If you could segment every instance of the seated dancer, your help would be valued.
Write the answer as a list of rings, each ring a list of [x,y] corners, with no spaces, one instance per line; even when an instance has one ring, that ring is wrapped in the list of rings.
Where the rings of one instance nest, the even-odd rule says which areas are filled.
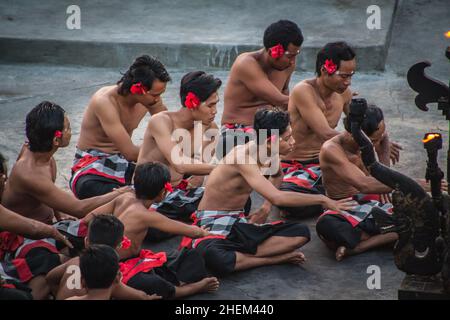
[[[84,288],[86,288],[87,293],[82,296],[73,296],[65,300],[107,300],[111,299],[113,288],[120,281],[119,262],[118,256],[114,249],[106,245],[90,245],[81,255],[79,259],[79,263],[81,275],[81,281]]]
[[[397,233],[380,234],[380,230],[376,225],[373,216],[374,211],[381,214],[392,214],[392,204],[380,202],[380,195],[388,193],[393,190],[369,175],[361,159],[359,146],[354,140],[350,132],[350,127],[347,118],[343,120],[346,131],[334,137],[323,144],[320,153],[320,162],[323,175],[323,182],[328,196],[334,199],[340,199],[352,196],[360,205],[353,210],[337,212],[332,210],[325,211],[319,218],[316,226],[318,235],[330,249],[336,250],[336,260],[340,261],[346,256],[358,254],[373,248],[396,241],[398,237]],[[373,106],[368,106],[362,126],[363,132],[369,137],[375,148],[382,140],[385,133],[385,126],[383,114],[380,108]]]
[[[124,227],[122,222],[112,215],[99,215],[90,218],[90,220],[87,234],[84,238],[84,243],[86,248],[98,245],[105,245],[117,250],[125,242],[123,241]],[[75,257],[50,271],[46,276],[46,280],[50,287],[55,299],[60,300],[75,296],[82,296],[87,293],[86,288],[81,286],[77,287],[70,283],[76,283],[73,278],[74,276],[74,267],[80,266],[80,257]],[[158,299],[157,295],[149,296],[145,292],[137,290],[127,286],[120,281],[114,284],[111,293],[111,297],[115,299],[130,300],[149,300]]]
[[[273,204],[291,206],[319,204],[334,210],[351,209],[353,204],[347,200],[334,201],[323,195],[311,195],[279,190],[262,175],[270,173],[274,176],[270,180],[280,179],[282,175],[278,156],[285,154],[291,149],[294,142],[291,133],[288,113],[274,109],[259,110],[255,115],[254,126],[257,141],[251,141],[244,145],[235,146],[210,174],[206,183],[205,192],[198,209],[193,215],[195,225],[208,228],[213,235],[197,239],[183,238],[182,247],[194,248],[202,254],[208,267],[214,274],[225,275],[232,272],[270,264],[287,263],[301,264],[305,261],[304,254],[296,250],[311,240],[307,226],[291,222],[278,222],[258,225],[249,222],[244,216],[242,209],[253,189]],[[271,155],[268,159],[261,156],[267,153]]]
[[[149,294],[156,294],[161,296],[165,299],[170,298],[178,298],[202,292],[211,292],[217,290],[219,283],[215,277],[208,277],[202,257],[195,251],[186,250],[181,252],[176,256],[167,256],[165,252],[154,253],[149,250],[145,250],[141,248],[146,234],[150,228],[173,234],[198,238],[210,235],[204,228],[188,225],[168,218],[149,208],[153,203],[161,201],[170,189],[170,172],[165,165],[158,163],[148,163],[137,165],[134,180],[135,194],[126,194],[95,210],[85,218],[86,220],[99,214],[114,214],[125,225],[124,235],[130,242],[127,248],[123,247],[117,250],[122,260],[121,269],[123,276],[122,282],[133,288],[144,291]]]
[[[312,79],[306,79],[297,84],[292,91],[289,102],[288,110],[292,120],[292,126],[293,136],[296,142],[292,151],[282,158],[283,171],[285,175],[280,190],[317,194],[324,194],[319,163],[319,151],[324,142],[340,133],[335,129],[343,113],[348,114],[348,107],[352,97],[352,93],[350,89],[351,79],[355,72],[356,66],[356,55],[352,48],[345,42],[334,42],[327,44],[318,52],[316,62],[316,77]],[[282,207],[282,214],[286,217],[302,218],[320,215],[323,211],[321,206],[293,207]],[[377,147],[377,152],[382,162],[389,165],[389,143],[387,134],[385,134],[382,141]],[[394,163],[398,158],[398,145],[393,143],[392,154]]]
[[[215,165],[209,163],[214,151],[214,143],[211,138],[217,133],[218,128],[214,121],[217,110],[217,104],[219,100],[218,91],[221,85],[221,80],[201,71],[187,73],[181,80],[180,89],[181,108],[174,112],[162,112],[150,119],[145,133],[144,140],[138,159],[138,164],[154,161],[159,161],[169,166],[171,175],[171,182],[175,189],[162,203],[155,205],[157,211],[173,219],[189,220],[190,215],[194,212],[203,193],[203,189],[190,184],[190,180],[184,178],[189,175],[203,176],[209,174]]]
[[[23,147],[17,161],[13,167],[9,178],[6,183],[2,199],[2,205],[9,209],[26,217],[49,224],[53,222],[54,217],[61,221],[65,214],[80,218],[97,207],[110,201],[120,194],[129,190],[129,187],[116,190],[105,195],[83,200],[78,200],[70,193],[64,191],[55,186],[56,173],[57,169],[55,160],[53,156],[59,148],[68,146],[71,136],[71,130],[69,120],[60,106],[44,100],[28,113],[26,119],[26,135],[29,141]]]
[[[0,300],[32,299],[31,291],[36,298],[42,297],[42,292],[35,292],[39,290],[39,285],[43,279],[43,275],[53,268],[59,261],[56,252],[41,250],[38,247],[46,248],[49,244],[45,241],[33,241],[30,239],[39,239],[52,238],[72,248],[71,243],[54,227],[48,225],[32,219],[26,218],[7,209],[0,205]],[[21,250],[23,253],[22,257],[15,258],[14,254]],[[29,273],[24,272],[28,266]],[[22,283],[27,281],[28,285]],[[26,242],[27,246],[21,246],[25,244]]]
[[[163,103],[161,96],[165,91],[167,82],[171,80],[169,75],[162,63],[155,58],[144,55],[136,59],[116,85],[103,87],[96,92],[91,99],[85,111],[82,122],[70,182],[70,188],[77,197],[82,199],[100,195],[107,193],[118,187],[130,184],[140,147],[133,144],[131,137],[134,131],[147,113],[152,115],[167,109]]]
[[[287,20],[280,20],[268,26],[264,33],[263,41],[264,47],[258,51],[242,53],[236,59],[231,68],[224,94],[224,109],[221,121],[221,135],[217,147],[217,158],[220,159],[236,145],[245,143],[249,141],[255,113],[262,106],[273,106],[287,108],[289,97],[289,84],[291,76],[296,67],[296,59],[304,39],[301,30],[294,22]]]

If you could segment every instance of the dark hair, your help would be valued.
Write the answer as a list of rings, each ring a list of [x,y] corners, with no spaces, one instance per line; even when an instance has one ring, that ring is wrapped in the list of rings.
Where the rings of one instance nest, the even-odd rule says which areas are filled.
[[[196,71],[188,73],[181,78],[180,93],[180,97],[182,106],[185,107],[185,99],[189,92],[194,93],[200,100],[202,102],[206,100],[221,87],[222,81],[210,74],[206,74],[205,72],[201,71]]]
[[[99,244],[103,245],[107,245],[115,249],[119,245],[123,239],[124,231],[124,226],[122,222],[116,217],[112,215],[103,214],[95,216],[89,224],[88,233],[89,244],[92,245]]]
[[[134,175],[134,186],[135,190],[136,198],[144,200],[148,200],[156,198],[161,191],[164,187],[165,183],[170,182],[171,178],[170,172],[166,165],[158,162],[150,162],[141,164],[136,167]]]
[[[7,163],[6,159],[0,151],[0,174],[6,174],[7,172]]]
[[[356,54],[352,48],[345,42],[341,41],[342,42],[336,42],[328,43],[317,53],[316,64],[316,72],[319,77],[322,73],[320,72],[321,68],[324,64],[327,59],[331,59],[338,69],[342,60],[347,61],[353,60],[355,58]]]
[[[65,111],[57,104],[47,101],[43,101],[31,110],[26,117],[26,134],[29,144],[30,151],[35,152],[48,152],[52,150],[54,136],[57,130],[62,131],[64,127],[64,117]]]
[[[118,273],[119,267],[119,259],[116,251],[112,248],[106,245],[96,244],[98,245],[93,245],[84,250],[80,257],[80,267],[81,275],[85,282],[87,289],[107,289],[112,285]]]
[[[118,89],[118,93],[121,95],[126,95],[130,93],[130,89],[133,84],[141,82],[142,84],[150,90],[152,87],[154,80],[157,79],[163,82],[168,82],[172,80],[164,66],[160,61],[153,57],[146,55],[142,55],[136,59],[122,77],[116,84],[121,84]]]
[[[268,49],[278,44],[281,44],[285,50],[286,50],[290,42],[291,43],[296,46],[301,46],[304,40],[302,33],[299,27],[294,22],[287,20],[280,20],[268,26],[264,33],[263,43],[265,48]]]
[[[261,109],[257,111],[254,117],[254,128],[256,136],[257,143],[260,143],[259,138],[259,130],[263,129],[267,130],[267,137],[271,136],[274,129],[278,130],[280,136],[287,130],[290,123],[289,113],[276,108],[271,109]]]
[[[381,109],[375,105],[371,104],[369,104],[365,113],[365,117],[362,123],[361,128],[364,133],[368,136],[371,136],[379,127],[379,125],[384,119],[383,113]],[[346,117],[343,121],[346,131],[351,132],[350,123],[348,122],[348,118]]]

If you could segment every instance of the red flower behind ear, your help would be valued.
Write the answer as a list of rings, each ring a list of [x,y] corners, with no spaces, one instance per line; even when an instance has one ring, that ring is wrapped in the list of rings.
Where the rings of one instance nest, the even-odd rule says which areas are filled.
[[[324,67],[329,75],[333,74],[337,69],[337,67],[331,59],[327,59],[326,61],[325,59]]]
[[[139,83],[133,84],[130,88],[130,92],[133,94],[141,94],[139,95],[145,94],[148,90],[140,81]]]
[[[170,182],[166,182],[164,186],[165,190],[169,192],[173,192],[173,188]]]
[[[59,138],[63,137],[62,136],[62,132],[60,130],[56,130],[54,134],[54,137]]]
[[[285,52],[285,51],[282,45],[281,44],[277,44],[277,45],[270,48],[270,53],[272,58],[279,58],[283,56]]]
[[[185,105],[187,109],[193,109],[197,108],[200,104],[201,103],[200,99],[194,94],[195,93],[189,92],[186,97],[185,100]]]
[[[123,239],[121,243],[121,247],[122,249],[126,249],[130,248],[131,244],[131,240],[125,236],[123,236]]]

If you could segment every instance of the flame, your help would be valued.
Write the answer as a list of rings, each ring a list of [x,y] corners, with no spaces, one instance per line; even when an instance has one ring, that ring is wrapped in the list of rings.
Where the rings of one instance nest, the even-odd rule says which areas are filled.
[[[431,133],[427,134],[425,138],[421,141],[424,143],[426,143],[436,138],[440,138],[442,136],[438,133]]]
[[[448,31],[444,34],[446,36],[444,37],[450,38],[450,30]]]

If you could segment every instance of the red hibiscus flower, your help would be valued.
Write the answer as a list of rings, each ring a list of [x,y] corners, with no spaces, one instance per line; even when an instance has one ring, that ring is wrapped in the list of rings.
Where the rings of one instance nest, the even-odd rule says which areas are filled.
[[[63,137],[62,136],[62,132],[60,130],[56,130],[54,134],[54,137],[59,138]]]
[[[173,188],[170,182],[166,182],[164,186],[165,190],[169,192],[173,192]]]
[[[337,69],[337,67],[331,59],[327,59],[325,62],[324,67],[329,75],[333,74]]]
[[[141,94],[139,95],[145,94],[148,90],[140,81],[139,83],[133,84],[130,89],[130,92],[133,94]]]
[[[200,100],[194,93],[190,92],[189,92],[186,97],[185,100],[185,104],[186,108],[190,109],[194,109],[199,106],[201,102]]]
[[[271,57],[276,59],[282,57],[284,55],[285,51],[282,45],[281,44],[277,44],[277,45],[270,48]]]
[[[121,243],[121,247],[122,249],[126,249],[130,248],[131,244],[131,240],[125,236],[123,236],[123,239]]]

